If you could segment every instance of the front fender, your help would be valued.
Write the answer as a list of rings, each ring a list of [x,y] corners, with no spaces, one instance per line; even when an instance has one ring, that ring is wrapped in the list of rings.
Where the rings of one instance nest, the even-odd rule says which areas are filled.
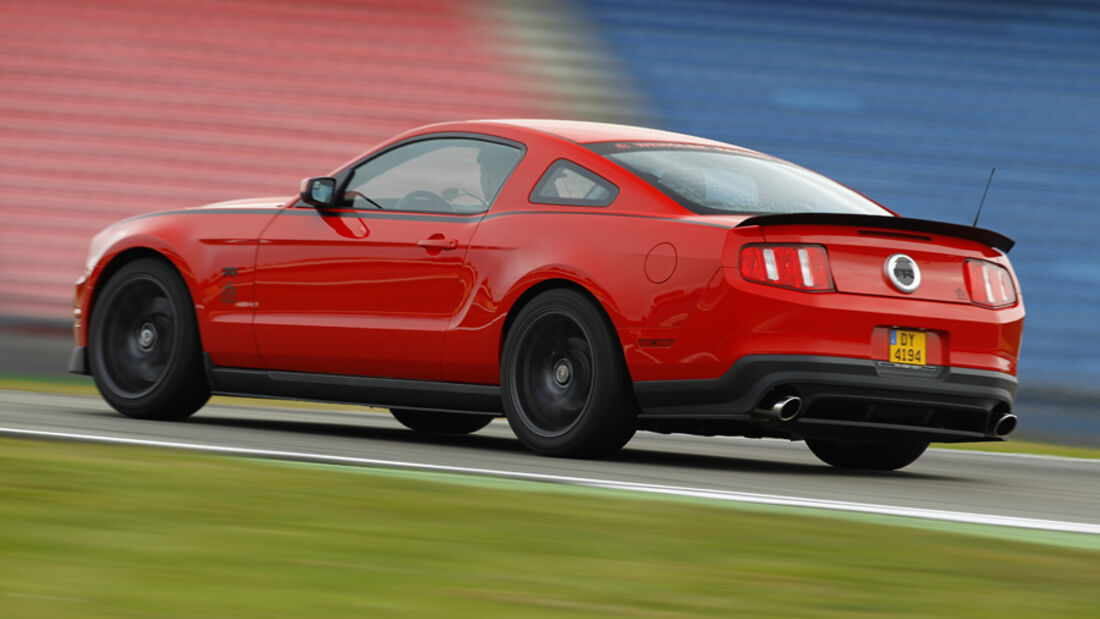
[[[77,346],[87,346],[87,329],[94,309],[96,293],[107,276],[126,260],[126,256],[138,252],[147,255],[157,255],[169,261],[182,276],[192,298],[196,299],[196,282],[194,274],[179,247],[166,239],[151,233],[134,231],[123,222],[103,230],[93,238],[83,272],[77,281],[74,302],[74,333]],[[205,316],[205,308],[199,304],[195,304],[196,315]]]
[[[254,310],[254,270],[257,242],[264,228],[279,211],[266,201],[250,207],[188,209],[140,216],[112,225],[96,235],[91,244],[84,274],[77,283],[76,307],[77,319],[76,339],[78,345],[87,345],[86,325],[95,308],[95,293],[119,262],[136,252],[159,256],[169,261],[181,275],[191,296],[202,346],[215,363],[240,367],[261,367],[251,323]]]

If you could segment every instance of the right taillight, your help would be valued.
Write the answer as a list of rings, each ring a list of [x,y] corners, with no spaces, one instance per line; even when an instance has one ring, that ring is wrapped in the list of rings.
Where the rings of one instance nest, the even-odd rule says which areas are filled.
[[[751,244],[743,247],[740,253],[739,268],[741,274],[746,280],[804,291],[830,291],[834,289],[830,271],[827,252],[823,246],[808,244]]]
[[[983,260],[970,259],[965,262],[965,273],[968,290],[972,303],[988,307],[1004,307],[1014,304],[1017,298],[1016,291],[1008,270],[999,265]]]

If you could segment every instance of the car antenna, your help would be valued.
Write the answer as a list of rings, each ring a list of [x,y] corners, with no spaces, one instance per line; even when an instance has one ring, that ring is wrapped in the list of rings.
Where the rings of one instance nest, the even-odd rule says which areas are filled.
[[[974,219],[972,226],[977,228],[978,219],[979,219],[984,201],[986,198],[994,174],[996,169],[997,168],[993,167],[990,174],[981,199],[978,210]]]

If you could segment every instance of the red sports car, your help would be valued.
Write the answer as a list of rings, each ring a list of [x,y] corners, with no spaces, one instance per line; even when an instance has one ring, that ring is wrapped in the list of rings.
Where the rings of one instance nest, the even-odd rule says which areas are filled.
[[[985,229],[900,217],[855,191],[791,163],[729,144],[663,131],[604,124],[540,119],[442,123],[406,132],[327,176],[305,180],[296,198],[243,200],[133,217],[97,234],[76,290],[74,372],[91,374],[105,399],[122,414],[147,419],[183,419],[202,407],[211,393],[350,402],[389,407],[400,422],[418,432],[469,433],[502,414],[524,445],[546,456],[599,457],[621,448],[637,430],[801,439],[826,463],[845,468],[895,469],[913,462],[931,442],[996,440],[1013,430],[1017,359],[1025,312],[1007,253],[1013,241]]]

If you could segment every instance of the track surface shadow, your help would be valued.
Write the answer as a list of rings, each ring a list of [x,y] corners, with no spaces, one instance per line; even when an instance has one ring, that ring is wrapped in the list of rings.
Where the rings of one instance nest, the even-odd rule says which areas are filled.
[[[417,432],[403,428],[395,428],[324,422],[272,419],[254,419],[219,417],[195,417],[186,421],[187,424],[248,428],[308,435],[380,440],[390,442],[411,444],[460,446],[519,453],[523,453],[527,451],[514,439],[473,434],[467,435],[434,434]]]
[[[528,456],[534,459],[544,458],[529,451],[514,438],[479,435],[454,435],[421,433],[401,428],[396,428],[295,420],[234,418],[228,417],[197,417],[187,420],[188,424],[256,429],[297,434],[379,440],[396,443],[457,447]],[[628,447],[620,452],[601,461],[651,467],[673,467],[697,469],[703,471],[723,471],[764,474],[793,474],[831,478],[844,477],[902,480],[932,480],[968,483],[973,480],[962,478],[903,471],[853,471],[837,469],[824,465],[754,459],[735,456],[723,456]]]
[[[608,460],[642,464],[663,467],[668,466],[687,467],[710,471],[725,470],[747,473],[776,474],[795,474],[808,476],[888,479],[929,480],[969,483],[973,481],[963,478],[906,471],[864,471],[839,469],[823,464],[812,464],[754,459],[737,456],[722,456],[628,448]]]

